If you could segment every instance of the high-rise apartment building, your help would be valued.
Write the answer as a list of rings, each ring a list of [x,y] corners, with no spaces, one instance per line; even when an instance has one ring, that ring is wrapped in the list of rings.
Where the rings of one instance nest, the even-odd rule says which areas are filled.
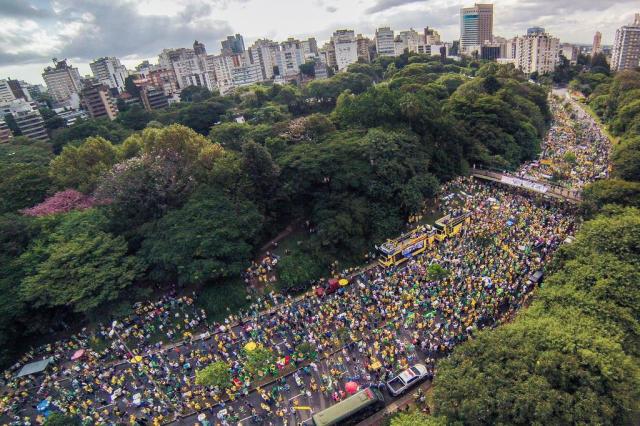
[[[594,35],[591,53],[593,55],[597,54],[602,52],[602,46],[601,42],[602,40],[602,36],[601,32],[597,31],[596,31]]]
[[[293,38],[289,38],[280,44],[280,49],[278,53],[278,64],[279,74],[284,78],[297,76],[299,73],[299,66],[305,63],[305,56],[302,42]]]
[[[193,49],[195,54],[198,55],[205,55],[207,54],[206,49],[204,44],[195,40],[193,44]]]
[[[319,51],[321,60],[325,63],[328,68],[334,69],[337,67],[336,56],[335,46],[333,41],[328,41],[330,42],[325,43]]]
[[[345,29],[343,30],[338,30],[333,33],[332,40],[335,49],[336,65],[338,71],[343,71],[351,64],[358,62],[358,53],[357,44],[354,31]]]
[[[543,27],[535,26],[527,29],[527,35],[529,35],[545,33],[545,29]]]
[[[371,62],[370,50],[369,52],[370,39],[366,37],[365,38],[362,34],[358,34],[356,38],[358,59],[367,63]]]
[[[4,143],[8,142],[12,139],[13,135],[11,131],[6,123],[3,118],[4,117],[0,117],[0,143]]]
[[[611,69],[617,71],[639,67],[640,59],[640,13],[636,13],[634,23],[630,25],[626,25],[618,29],[616,32],[613,48],[611,63]]]
[[[227,39],[221,42],[222,48],[222,55],[240,54],[245,51],[245,47],[243,38],[239,33],[234,36],[228,36]]]
[[[79,93],[82,87],[80,76],[78,69],[67,64],[66,60],[58,61],[54,57],[54,66],[46,67],[42,76],[48,88],[48,92],[54,100],[59,103],[68,105],[76,109],[79,104]]]
[[[426,27],[424,30],[424,41],[426,45],[437,45],[441,44],[441,37],[438,31],[432,28]]]
[[[210,90],[215,89],[215,83],[211,75],[207,69],[207,64],[206,55],[197,55],[193,49],[181,48],[176,49],[164,49],[159,56],[159,65],[164,69],[173,69],[179,89],[181,90],[189,86],[195,86],[204,87]]]
[[[0,113],[3,117],[8,114],[12,116],[21,134],[30,139],[45,141],[49,140],[48,134],[44,125],[44,121],[38,110],[38,103],[26,101],[25,99],[19,98],[0,106]]]
[[[257,39],[252,46],[247,49],[250,60],[252,64],[259,64],[261,71],[263,80],[269,80],[273,79],[276,71],[279,71],[279,58],[280,46],[277,42],[265,39]]]
[[[157,88],[152,86],[146,86],[141,89],[140,93],[140,97],[142,101],[144,108],[148,111],[164,108],[168,106],[168,100],[163,90]]]
[[[515,62],[515,66],[526,74],[536,72],[543,74],[553,72],[558,61],[559,45],[559,39],[553,37],[547,33],[534,33],[527,35],[518,37],[516,43]]]
[[[479,50],[481,45],[487,41],[492,41],[493,37],[493,4],[476,4],[472,7],[462,8],[460,12],[460,48],[463,53],[470,53],[475,50]]]
[[[98,118],[105,117],[111,120],[116,118],[118,111],[115,101],[111,96],[108,86],[97,81],[87,82],[87,83],[81,92],[81,100],[83,108],[85,109],[92,118]]]
[[[16,99],[16,98],[9,84],[8,80],[2,79],[0,79],[0,104],[8,103]]]
[[[116,89],[120,93],[125,91],[125,80],[128,75],[128,72],[125,66],[121,64],[118,58],[112,57],[102,57],[89,64],[94,78],[111,89]]]
[[[311,37],[311,38],[302,41],[301,43],[305,58],[314,59],[312,58],[317,58],[319,54],[317,42],[315,38]]]
[[[387,27],[377,28],[375,36],[376,50],[378,56],[395,56],[395,43],[394,45],[395,36],[394,31]]]
[[[579,47],[568,43],[561,43],[559,50],[559,54],[565,57],[572,65],[576,65],[578,57],[580,51]]]

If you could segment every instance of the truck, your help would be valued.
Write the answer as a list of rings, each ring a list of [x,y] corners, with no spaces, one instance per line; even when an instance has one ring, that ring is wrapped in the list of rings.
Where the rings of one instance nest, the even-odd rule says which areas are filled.
[[[416,364],[411,367],[403,371],[398,375],[386,383],[389,393],[394,396],[400,395],[419,382],[426,378],[428,373],[427,368],[421,364]]]

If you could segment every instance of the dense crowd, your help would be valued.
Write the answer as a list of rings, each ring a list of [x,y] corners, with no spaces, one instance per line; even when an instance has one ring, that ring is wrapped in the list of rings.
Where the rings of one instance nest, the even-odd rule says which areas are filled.
[[[135,313],[118,323],[105,325],[90,335],[83,333],[32,352],[6,373],[0,408],[4,424],[33,425],[43,420],[38,405],[44,402],[48,408],[78,415],[85,424],[162,424],[180,413],[200,412],[199,423],[233,424],[242,416],[278,419],[284,425],[294,408],[281,396],[289,385],[282,376],[305,364],[293,377],[308,394],[319,393],[335,402],[346,397],[345,382],[354,381],[362,386],[382,384],[403,369],[420,360],[435,375],[436,360],[483,327],[494,326],[513,315],[525,303],[536,283],[531,274],[542,269],[548,258],[573,230],[575,215],[567,204],[467,178],[458,178],[442,186],[441,209],[454,215],[472,213],[461,234],[428,247],[426,252],[396,268],[375,267],[354,276],[350,285],[329,296],[317,297],[313,291],[296,300],[271,294],[257,300],[248,310],[231,316],[221,324],[209,323],[204,312],[194,307],[192,298],[170,294],[156,302],[138,305]],[[569,112],[566,105],[554,104],[555,123],[545,144],[543,157],[554,161],[572,151],[576,156],[575,173],[569,173],[572,186],[578,187],[606,171],[607,149],[580,108]],[[206,387],[196,384],[194,371],[220,360],[228,364],[234,380],[225,388]],[[44,375],[15,378],[15,373],[24,362],[52,355],[56,361]],[[275,360],[252,372],[247,368],[248,345],[269,349]],[[253,276],[267,278],[275,258],[268,257],[246,271]],[[519,173],[536,177],[549,171],[540,161],[536,166],[524,166]],[[255,391],[261,396],[261,404],[251,404],[245,396]],[[79,349],[87,350],[82,358],[73,362],[69,358]],[[163,346],[163,342],[185,339],[184,344]],[[569,114],[577,114],[579,126],[572,126]],[[436,263],[442,273],[436,277],[430,272]],[[267,388],[260,385],[275,379]]]

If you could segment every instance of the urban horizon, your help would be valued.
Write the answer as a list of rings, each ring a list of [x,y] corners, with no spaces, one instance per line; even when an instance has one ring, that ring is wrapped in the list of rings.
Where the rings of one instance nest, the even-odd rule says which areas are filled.
[[[6,65],[0,66],[0,77],[24,80],[33,84],[43,84],[42,74],[44,67],[51,65],[52,58],[67,59],[69,63],[78,68],[82,76],[91,74],[89,63],[98,58],[115,56],[130,70],[145,60],[155,64],[162,49],[189,47],[195,39],[207,45],[209,53],[217,54],[220,50],[220,43],[227,35],[239,33],[243,36],[247,46],[259,39],[269,39],[280,43],[290,37],[297,39],[316,38],[319,46],[330,39],[331,33],[338,29],[349,29],[358,34],[373,38],[376,28],[388,27],[397,32],[412,29],[420,32],[427,26],[439,32],[443,41],[451,42],[460,38],[459,12],[462,7],[472,6],[473,2],[459,2],[445,7],[450,15],[445,19],[442,14],[434,13],[436,6],[430,6],[431,13],[425,11],[425,18],[400,18],[410,12],[412,16],[420,12],[424,2],[389,0],[380,0],[365,8],[367,20],[356,23],[338,21],[332,30],[329,25],[322,29],[299,32],[296,25],[290,25],[292,30],[287,33],[287,28],[275,30],[262,30],[263,35],[256,34],[261,28],[247,27],[246,19],[238,19],[240,26],[222,25],[214,30],[192,31],[191,22],[183,23],[176,28],[184,27],[177,36],[173,32],[153,41],[158,45],[166,43],[153,54],[145,47],[136,52],[131,51],[136,46],[126,46],[127,55],[118,54],[117,50],[124,51],[120,45],[111,48],[107,46],[89,58],[86,54],[74,54],[72,49],[51,50],[47,58],[41,55],[38,61],[28,54],[20,52],[20,46],[8,45],[11,37],[4,35],[3,57]],[[557,28],[557,24],[549,20],[547,16],[531,14],[529,20],[514,17],[512,8],[519,3],[530,10],[531,2],[493,1],[495,15],[494,35],[509,38],[525,34],[528,27],[542,26],[553,36],[559,38],[561,42],[581,46],[590,46],[596,30],[602,32],[602,47],[611,46],[616,28],[632,21],[634,9],[630,6],[621,13],[620,6],[629,2],[621,1],[608,2],[597,14],[604,23],[593,26],[583,22],[581,26],[589,28],[580,34]],[[45,13],[45,9],[21,1],[24,7],[21,13],[31,12],[34,16],[27,19],[28,26],[37,25],[36,17]],[[590,5],[576,11],[591,16],[598,6]],[[8,22],[21,12],[8,8],[4,18]],[[207,8],[189,12],[188,7],[181,12],[192,14],[191,21],[198,21],[194,17],[197,13],[206,14]],[[314,2],[324,4],[324,12],[332,14],[335,7],[325,2]],[[237,2],[224,2],[222,12],[231,10]],[[294,20],[285,17],[282,21],[291,24]],[[244,6],[254,3],[248,0],[243,2]],[[616,17],[605,16],[616,11]],[[24,63],[19,63],[19,57],[24,57]],[[145,19],[154,15],[140,15]],[[46,33],[36,36],[41,37],[50,35]],[[57,38],[59,34],[52,34],[52,38]],[[0,43],[3,42],[0,32]],[[72,38],[65,36],[67,41]]]

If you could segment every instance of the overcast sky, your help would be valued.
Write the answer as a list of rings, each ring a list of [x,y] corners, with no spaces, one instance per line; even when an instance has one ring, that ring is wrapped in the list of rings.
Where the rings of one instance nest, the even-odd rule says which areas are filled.
[[[347,28],[371,36],[377,27],[390,25],[395,31],[412,28],[420,30],[426,26],[436,28],[447,41],[459,38],[459,8],[474,3],[451,0],[152,0],[0,0],[0,78],[13,77],[40,84],[42,69],[54,58],[68,58],[74,66],[79,67],[82,75],[91,73],[87,63],[100,56],[117,56],[130,68],[144,59],[157,60],[157,54],[165,47],[191,46],[195,38],[204,42],[209,53],[219,53],[221,39],[229,34],[242,33],[248,46],[256,38],[285,39],[290,36],[299,37],[315,36],[321,45],[336,28]],[[633,12],[640,12],[639,0],[494,0],[494,34],[509,37],[521,34],[530,26],[541,25],[564,42],[591,43],[595,30],[602,31],[604,45],[612,42],[617,27],[633,21]]]

